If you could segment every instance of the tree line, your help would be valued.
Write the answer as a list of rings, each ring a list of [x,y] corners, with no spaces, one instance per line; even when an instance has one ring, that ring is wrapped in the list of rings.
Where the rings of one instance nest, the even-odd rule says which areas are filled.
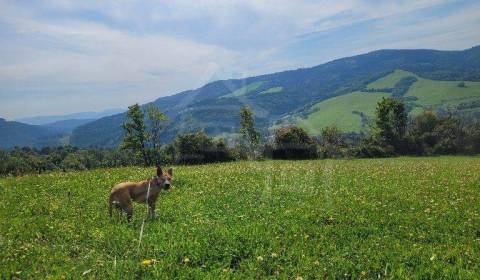
[[[384,98],[376,107],[374,122],[369,131],[361,134],[345,133],[334,125],[323,128],[319,136],[313,137],[300,127],[292,126],[277,128],[273,132],[262,131],[255,127],[255,117],[250,108],[244,106],[240,111],[240,127],[237,137],[227,143],[226,139],[210,137],[202,131],[197,131],[178,135],[172,143],[166,144],[162,143],[162,133],[168,122],[167,116],[154,106],[143,108],[137,104],[130,106],[123,127],[126,133],[119,149],[81,149],[69,146],[63,147],[38,149],[32,148],[16,148],[10,151],[0,151],[0,175],[19,175],[27,173],[40,173],[57,170],[64,171],[142,165],[146,166],[172,164],[197,164],[239,160],[284,159],[358,158],[373,157],[387,157],[405,155],[428,155],[465,154],[480,154],[480,121],[459,119],[450,114],[427,111],[413,117],[408,118],[405,104],[398,98]]]

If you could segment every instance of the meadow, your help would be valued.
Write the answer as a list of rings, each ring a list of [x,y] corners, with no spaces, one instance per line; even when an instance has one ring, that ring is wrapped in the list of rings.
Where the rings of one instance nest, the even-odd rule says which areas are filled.
[[[387,88],[392,88],[403,78],[411,76],[418,79],[406,92],[405,97],[415,99],[410,103],[415,106],[410,113],[410,117],[416,115],[426,110],[438,109],[440,108],[446,110],[454,108],[462,103],[466,103],[480,100],[480,82],[464,82],[466,87],[459,87],[458,84],[462,81],[439,81],[422,78],[410,72],[401,70],[396,70],[390,74],[375,81],[367,85],[366,89],[375,89],[379,90]],[[316,103],[312,108],[312,112],[303,119],[298,119],[298,125],[315,135],[320,135],[322,129],[330,125],[334,124],[343,131],[350,132],[355,132],[366,131],[369,127],[363,122],[361,117],[357,112],[361,112],[367,117],[373,117],[377,103],[384,97],[390,97],[391,93],[373,92],[375,93],[359,91],[332,98]]]
[[[390,159],[237,162],[195,166],[175,166],[174,187],[157,201],[157,217],[145,224],[143,239],[139,244],[139,231],[147,210],[145,205],[135,205],[133,222],[129,224],[119,216],[109,220],[107,213],[107,199],[112,186],[120,181],[146,179],[154,174],[154,168],[125,168],[0,178],[0,278],[43,279],[164,279],[181,278],[236,279],[269,278],[292,279],[413,279],[480,279],[480,157],[405,158]]]

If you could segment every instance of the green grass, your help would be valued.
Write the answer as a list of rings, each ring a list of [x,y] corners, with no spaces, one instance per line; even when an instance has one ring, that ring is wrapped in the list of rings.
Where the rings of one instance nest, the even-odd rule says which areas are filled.
[[[403,70],[395,70],[394,72],[371,83],[367,85],[367,88],[372,89],[374,89],[393,88],[397,82],[398,82],[403,78],[410,76],[413,76],[418,77],[414,74]]]
[[[259,95],[265,95],[269,94],[278,93],[282,92],[283,88],[284,87],[272,87],[268,89],[259,93]]]
[[[425,107],[457,105],[463,102],[480,98],[480,82],[465,82],[466,88],[458,87],[459,81],[436,81],[420,78],[410,88],[406,95],[407,96],[416,96],[418,99],[415,103]]]
[[[382,88],[392,88],[400,79],[410,76],[415,76],[419,80],[413,84],[405,95],[407,97],[412,96],[418,99],[411,104],[418,105],[410,112],[410,116],[417,115],[426,110],[441,108],[453,108],[460,103],[474,101],[480,99],[480,82],[465,82],[466,88],[458,87],[459,81],[438,81],[421,78],[410,72],[401,70],[397,70],[392,73],[368,85],[367,88],[381,89]],[[322,128],[334,124],[344,131],[348,132],[352,131],[356,132],[367,129],[362,125],[361,118],[358,114],[352,114],[352,111],[364,112],[367,116],[373,116],[378,101],[380,101],[382,96],[389,96],[389,93],[379,93],[379,95],[371,95],[366,97],[368,93],[355,92],[338,97],[331,98],[320,102],[313,106],[314,112],[310,114],[304,119],[300,119],[297,124],[306,129],[313,135],[319,135]]]
[[[111,187],[120,181],[145,179],[153,174],[153,169],[128,168],[0,179],[0,278],[9,279],[13,276],[23,279],[70,278],[113,279],[231,278],[242,279],[279,278],[284,279],[344,278],[433,279],[480,279],[480,157],[438,157],[359,160],[285,161],[241,162],[176,168],[174,188],[161,196],[157,204],[157,218],[146,223],[141,248],[137,251],[141,221],[145,214],[145,206],[136,204],[132,224],[108,219],[106,202]],[[151,260],[151,265],[142,265],[144,260]]]
[[[343,131],[358,131],[365,129],[362,125],[362,118],[357,114],[353,113],[353,111],[357,111],[365,113],[368,116],[373,116],[375,111],[376,104],[384,97],[388,97],[389,93],[369,93],[356,92],[332,98],[326,100],[318,103],[313,107],[314,112],[308,115],[308,117],[299,121],[298,125],[306,129],[310,133],[314,135],[319,135],[324,127],[334,124]]]
[[[232,92],[221,97],[221,98],[225,98],[238,97],[243,96],[255,91],[256,90],[265,82],[262,81],[257,82],[251,83],[236,90]]]

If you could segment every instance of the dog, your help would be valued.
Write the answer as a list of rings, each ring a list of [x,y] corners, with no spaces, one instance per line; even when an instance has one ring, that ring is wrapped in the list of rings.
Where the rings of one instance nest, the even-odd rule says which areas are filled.
[[[157,166],[156,176],[149,180],[138,182],[125,182],[118,184],[112,188],[109,199],[109,214],[112,218],[112,208],[114,207],[126,213],[127,215],[127,220],[130,222],[133,215],[133,208],[132,201],[148,204],[148,217],[154,218],[155,214],[155,204],[159,194],[163,190],[169,190],[171,186],[173,178],[173,168],[168,169],[166,174],[163,173],[161,168]],[[148,197],[146,196],[148,191]],[[150,189],[148,189],[150,184]]]

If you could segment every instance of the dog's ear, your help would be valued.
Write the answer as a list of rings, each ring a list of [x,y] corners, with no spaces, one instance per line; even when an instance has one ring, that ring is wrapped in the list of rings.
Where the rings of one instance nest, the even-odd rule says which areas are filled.
[[[167,171],[168,174],[173,177],[173,169],[171,168],[170,167]]]
[[[163,173],[161,167],[159,166],[157,166],[157,175],[158,177],[162,176]]]

